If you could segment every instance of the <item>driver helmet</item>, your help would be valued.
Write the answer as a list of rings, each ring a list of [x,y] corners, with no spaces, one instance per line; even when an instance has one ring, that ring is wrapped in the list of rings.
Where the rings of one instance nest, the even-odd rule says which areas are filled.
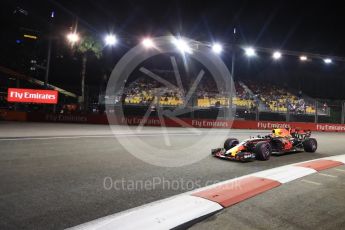
[[[291,137],[290,130],[291,129],[273,129],[272,132],[273,136],[276,137]]]

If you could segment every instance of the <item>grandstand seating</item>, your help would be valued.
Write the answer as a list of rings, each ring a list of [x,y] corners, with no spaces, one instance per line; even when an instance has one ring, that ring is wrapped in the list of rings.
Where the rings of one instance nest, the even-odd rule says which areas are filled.
[[[311,113],[309,114],[315,113],[315,109],[313,105],[304,100],[302,97],[300,98],[287,90],[273,85],[264,84],[260,84],[256,82],[247,82],[247,85],[252,91],[260,100],[265,106],[268,111],[277,112],[281,112],[286,113],[289,107],[290,112],[303,113]]]
[[[265,83],[266,84],[260,84],[252,82],[235,82],[236,95],[232,100],[232,104],[237,107],[250,111],[260,105],[261,111],[272,112],[285,113],[289,110],[290,113],[310,114],[314,114],[315,112],[314,104],[301,97],[299,97],[286,89]],[[178,89],[173,90],[161,86],[161,85],[145,80],[139,78],[128,86],[125,92],[125,104],[132,105],[147,105],[153,102],[158,103],[163,106],[178,106],[184,103],[183,92]],[[201,85],[197,90],[197,98],[195,106],[202,108],[219,107],[229,106],[229,99],[221,93],[214,92],[214,87],[209,87],[211,93],[205,85]],[[158,91],[160,96],[159,103],[154,95],[157,95]]]

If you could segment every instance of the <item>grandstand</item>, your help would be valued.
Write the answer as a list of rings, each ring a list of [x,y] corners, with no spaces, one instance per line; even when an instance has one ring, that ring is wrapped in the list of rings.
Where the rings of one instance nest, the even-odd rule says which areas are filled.
[[[223,95],[219,94],[212,94],[202,93],[207,96],[204,96],[198,97],[197,105],[195,106],[199,107],[204,108],[215,106],[229,106],[229,98]],[[254,100],[252,99],[251,98],[249,93],[244,89],[242,84],[238,82],[235,82],[235,86],[236,94],[234,98],[233,99],[232,104],[238,107],[245,108],[249,109],[254,107]]]
[[[177,106],[183,104],[182,94],[181,90],[175,89],[170,89],[162,86],[156,82],[148,79],[143,78],[139,78],[131,83],[124,91],[125,97],[125,104],[136,105],[147,105],[152,103],[157,103],[164,106]]]
[[[315,115],[316,111],[315,106],[315,100],[304,95],[297,95],[291,90],[267,83],[263,84],[255,82],[249,82],[235,81],[235,89],[236,93],[232,100],[233,108],[246,110],[248,112],[256,112],[257,109],[261,112],[284,113]],[[163,106],[173,107],[185,104],[184,91],[188,89],[183,89],[176,88],[172,89],[165,87],[161,84],[156,82],[152,79],[142,76],[127,85],[124,92],[125,96],[124,105],[147,105],[152,104]],[[215,107],[227,107],[231,104],[225,92],[219,92],[214,82],[207,80],[200,83],[195,93],[195,99],[192,104],[193,107],[204,109]],[[325,108],[317,112],[320,115],[327,115],[329,111]]]
[[[275,85],[265,84],[254,82],[246,82],[247,85],[251,90],[254,95],[259,98],[261,104],[263,105],[262,108],[263,111],[267,111],[283,113],[289,112],[293,113],[306,114],[315,114],[316,110],[315,109],[315,101],[311,100],[311,98],[307,99],[301,95],[296,95],[287,89]]]
[[[182,89],[178,88],[168,88],[150,78],[144,76],[140,76],[125,87],[124,93],[125,97],[124,102],[127,105],[147,105],[152,103],[161,105],[162,106],[178,106],[185,103],[184,92],[188,91],[188,86]],[[220,107],[228,107],[230,103],[226,92],[221,92],[222,90],[217,89],[217,86],[214,80],[204,79],[200,83],[196,89],[192,106],[201,108]],[[235,82],[236,95],[233,99],[232,104],[241,108],[247,109],[255,107],[255,103],[250,94],[244,87],[243,89],[244,83]],[[170,81],[174,84],[174,78],[170,75],[165,74],[166,80]],[[189,84],[184,78],[183,80],[184,86]]]

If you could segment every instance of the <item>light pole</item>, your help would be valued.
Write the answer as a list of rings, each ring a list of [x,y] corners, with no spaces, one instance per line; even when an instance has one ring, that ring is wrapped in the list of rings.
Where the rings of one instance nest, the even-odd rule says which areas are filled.
[[[50,68],[51,54],[51,50],[52,42],[51,33],[49,33],[48,47],[47,58],[46,69],[45,73],[44,88],[46,89],[48,88],[49,74]],[[51,25],[50,26],[51,28]]]
[[[79,34],[75,32],[71,32],[67,34],[66,37],[72,48],[78,41],[79,43],[80,38]],[[82,93],[82,97],[81,97],[83,101],[84,95],[84,89],[83,84],[84,84],[82,81],[82,85],[81,89]],[[80,103],[80,96],[78,100]]]
[[[236,28],[235,25],[233,29],[232,46],[232,60],[231,71],[231,75],[232,79],[230,81],[230,101],[229,99],[230,114],[232,114],[232,108],[233,92],[232,92],[234,87],[236,87],[233,85],[234,77],[235,65],[235,61],[236,43]],[[233,117],[232,119],[234,119]]]
[[[48,87],[49,75],[50,67],[51,55],[52,37],[51,30],[52,32],[52,24],[54,16],[55,16],[54,11],[52,11],[50,17],[49,24],[48,41],[47,61],[46,66],[45,73],[44,88],[47,89]]]
[[[235,55],[236,43],[235,45],[236,41],[236,27],[234,27],[233,31],[232,46],[232,61],[231,72],[232,78],[234,78],[235,62]]]

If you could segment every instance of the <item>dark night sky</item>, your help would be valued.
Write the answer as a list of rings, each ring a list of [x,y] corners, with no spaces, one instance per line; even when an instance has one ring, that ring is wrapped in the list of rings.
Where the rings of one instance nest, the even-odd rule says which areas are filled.
[[[67,49],[63,36],[78,18],[78,24],[81,33],[89,33],[100,38],[105,34],[111,31],[118,35],[121,45],[106,53],[101,61],[91,60],[91,66],[88,71],[90,84],[96,84],[103,70],[113,66],[121,55],[130,47],[134,46],[145,35],[157,36],[171,34],[175,35],[180,34],[201,41],[218,41],[224,43],[231,42],[232,27],[236,25],[238,33],[238,43],[256,46],[322,54],[327,55],[345,56],[345,17],[341,1],[211,1],[193,1],[189,0],[179,1],[108,1],[104,0],[66,1],[30,1],[6,0],[1,2],[1,55],[0,64],[6,65],[19,61],[18,56],[23,55],[15,42],[20,26],[40,31],[40,40],[35,43],[31,54],[43,58],[45,54],[49,15],[51,10],[55,10],[53,33],[58,38],[54,45],[53,71],[51,75],[52,83],[72,89],[78,85],[80,63],[78,59],[73,59],[70,54],[66,55]],[[302,86],[309,94],[322,97],[345,97],[343,94],[333,94],[332,84],[326,85],[327,90],[323,90],[324,84],[317,85],[315,82],[335,82],[341,91],[345,84],[342,78],[344,74],[344,63],[336,63],[332,66],[333,70],[326,69],[315,63],[304,69],[293,61],[284,60],[286,65],[293,66],[276,66],[271,68],[270,63],[262,60],[255,64],[248,65],[245,60],[238,58],[238,78],[268,78],[274,81],[277,75],[281,75],[282,81],[294,83],[298,88],[301,83],[298,79],[300,75],[304,76],[304,82],[311,80],[313,76],[318,79],[311,85]],[[17,7],[24,9],[28,12],[27,16],[19,13],[12,14]],[[224,55],[225,60],[232,54]],[[64,54],[64,58],[56,57]],[[71,70],[66,73],[66,69]]]

